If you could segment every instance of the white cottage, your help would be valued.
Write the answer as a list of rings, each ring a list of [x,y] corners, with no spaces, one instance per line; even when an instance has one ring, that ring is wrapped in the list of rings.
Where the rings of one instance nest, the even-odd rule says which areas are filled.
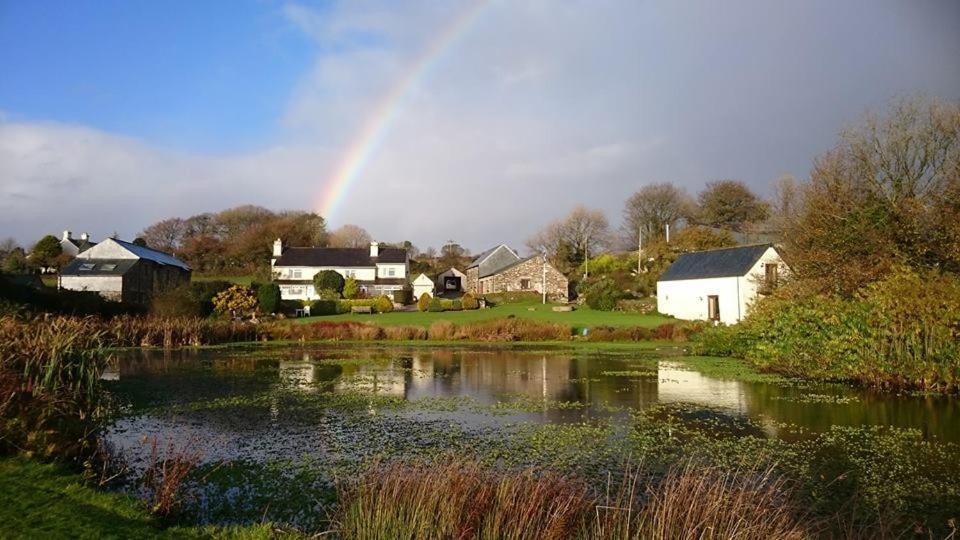
[[[778,282],[789,270],[776,248],[769,244],[762,244],[681,254],[660,278],[657,283],[657,305],[660,312],[684,320],[707,320],[734,325],[745,317],[752,303],[758,295],[777,286]]]
[[[334,270],[345,278],[354,278],[365,293],[372,296],[389,295],[407,285],[409,272],[409,258],[406,249],[381,246],[378,242],[371,242],[369,248],[340,248],[284,247],[281,240],[277,239],[273,246],[272,268],[274,280],[279,286],[282,300],[315,300],[319,298],[312,281],[315,274],[325,270]]]

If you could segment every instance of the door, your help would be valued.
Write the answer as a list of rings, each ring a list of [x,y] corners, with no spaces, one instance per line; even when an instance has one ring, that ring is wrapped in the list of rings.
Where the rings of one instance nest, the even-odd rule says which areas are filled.
[[[710,295],[707,297],[708,309],[708,319],[712,321],[720,321],[719,298],[717,295]]]

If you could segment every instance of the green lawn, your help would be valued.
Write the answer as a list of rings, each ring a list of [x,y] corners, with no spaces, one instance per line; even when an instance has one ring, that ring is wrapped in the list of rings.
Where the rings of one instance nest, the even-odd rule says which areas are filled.
[[[140,502],[129,497],[95,490],[83,482],[79,476],[61,467],[19,458],[0,458],[0,538],[254,538],[267,538],[272,536],[268,526],[226,528],[212,527],[166,527],[156,518],[147,513]]]
[[[456,323],[466,323],[506,317],[510,315],[542,321],[561,323],[577,328],[603,326],[637,326],[654,327],[674,320],[668,317],[657,314],[646,315],[633,313],[596,311],[582,305],[572,312],[553,312],[550,304],[544,305],[534,302],[517,302],[473,311],[450,311],[437,313],[425,312],[398,312],[368,315],[362,314],[345,314],[293,319],[297,323],[307,323],[319,321],[356,321],[373,323],[385,326],[396,325],[417,325],[425,327],[436,321],[444,320]]]
[[[250,275],[233,276],[221,275],[193,275],[190,280],[194,282],[215,281],[226,281],[241,285],[249,286],[254,281],[254,277]]]

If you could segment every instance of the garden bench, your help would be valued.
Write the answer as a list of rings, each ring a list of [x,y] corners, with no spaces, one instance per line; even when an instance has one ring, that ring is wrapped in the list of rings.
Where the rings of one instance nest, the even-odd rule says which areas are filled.
[[[359,313],[372,314],[373,311],[371,306],[351,306],[351,313]]]

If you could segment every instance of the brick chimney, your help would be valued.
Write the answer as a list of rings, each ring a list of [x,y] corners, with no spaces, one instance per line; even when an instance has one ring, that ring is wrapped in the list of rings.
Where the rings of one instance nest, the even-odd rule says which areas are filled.
[[[370,257],[373,258],[377,258],[379,255],[379,242],[374,241],[370,243]]]

